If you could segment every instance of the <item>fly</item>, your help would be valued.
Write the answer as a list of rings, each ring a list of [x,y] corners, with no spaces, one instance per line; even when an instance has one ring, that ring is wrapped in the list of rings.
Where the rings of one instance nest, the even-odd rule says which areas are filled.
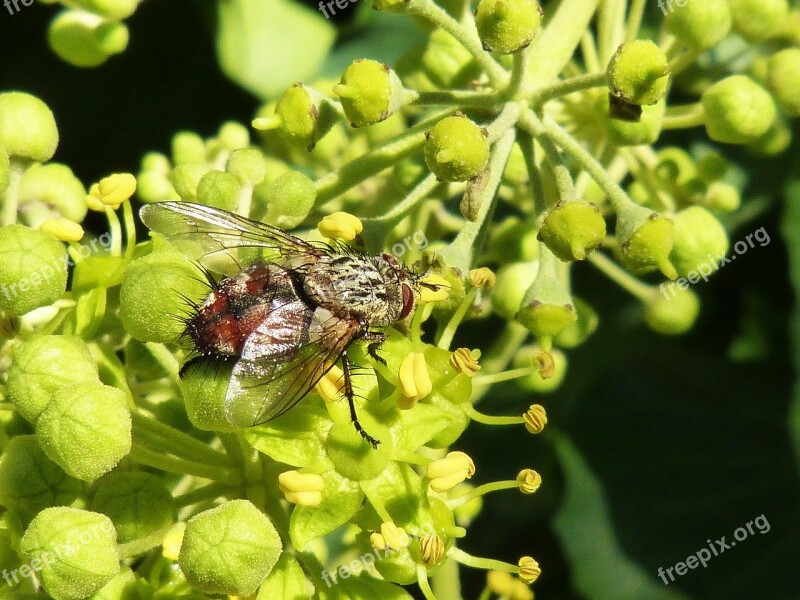
[[[224,403],[226,419],[236,427],[254,426],[278,417],[296,405],[337,362],[341,361],[344,380],[343,392],[348,401],[352,421],[357,432],[376,449],[380,442],[365,431],[357,418],[347,350],[356,341],[366,342],[369,355],[386,365],[377,352],[386,337],[382,330],[410,314],[421,287],[438,288],[425,282],[389,254],[367,255],[348,248],[304,241],[277,228],[223,210],[187,202],[163,202],[143,206],[139,215],[150,230],[160,233],[188,257],[229,276],[211,284],[211,292],[186,320],[185,334],[193,341],[197,355],[181,367],[181,375],[195,362],[208,359],[235,360]],[[260,255],[244,268],[239,264],[238,249],[255,248]]]

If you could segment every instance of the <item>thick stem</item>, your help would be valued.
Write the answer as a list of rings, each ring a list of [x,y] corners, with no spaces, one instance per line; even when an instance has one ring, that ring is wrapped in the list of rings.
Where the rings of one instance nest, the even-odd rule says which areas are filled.
[[[667,107],[662,124],[662,130],[679,129],[683,129],[703,126],[705,123],[705,112],[701,103],[697,102],[689,105],[676,105]]]
[[[569,78],[538,89],[531,100],[532,105],[540,105],[552,99],[561,97],[576,92],[588,89],[607,86],[606,74],[603,72],[598,73],[592,73]]]

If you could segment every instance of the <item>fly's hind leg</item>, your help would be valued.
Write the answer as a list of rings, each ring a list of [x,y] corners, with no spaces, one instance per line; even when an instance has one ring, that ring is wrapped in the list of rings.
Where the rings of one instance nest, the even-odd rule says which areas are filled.
[[[348,401],[351,416],[351,420],[357,432],[376,449],[381,442],[367,433],[359,422],[355,408],[354,397],[354,393],[351,379],[351,375],[349,363],[346,353],[342,357],[342,365],[344,380],[344,393]]]
[[[383,343],[386,339],[386,334],[382,332],[367,331],[362,338],[362,340],[369,342],[367,346],[367,352],[371,357],[385,366],[388,363],[377,353]]]

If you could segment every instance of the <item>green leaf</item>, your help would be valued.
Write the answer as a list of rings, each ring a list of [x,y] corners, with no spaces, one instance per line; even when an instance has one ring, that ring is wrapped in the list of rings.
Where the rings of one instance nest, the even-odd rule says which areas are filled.
[[[275,598],[280,598],[286,600],[305,600],[308,596],[306,579],[302,569],[298,562],[291,554],[284,552],[275,566],[260,587],[256,600],[271,600]]]
[[[555,528],[560,536],[574,572],[574,586],[592,600],[639,600],[643,598],[650,600],[679,600],[688,598],[677,591],[666,587],[626,556],[617,539],[601,483],[566,436],[553,435],[554,445],[564,470],[566,493],[562,506],[555,520]]]
[[[290,535],[293,545],[302,551],[310,541],[325,536],[349,520],[361,507],[364,495],[357,482],[341,477],[334,469],[322,474],[325,484],[320,505],[312,507],[296,506],[292,513],[290,523]]]
[[[411,410],[400,410],[397,421],[391,428],[392,432],[395,437],[395,446],[411,451],[414,451],[428,442],[451,423],[451,418],[446,401],[442,401],[443,406],[437,406],[427,403],[417,403]],[[463,411],[456,409],[463,415]]]
[[[85,339],[91,339],[96,333],[104,316],[107,302],[107,290],[103,287],[99,287],[90,290],[79,297],[75,309],[71,314],[71,323],[67,326],[77,335]]]
[[[219,28],[217,38],[217,53],[221,68],[226,75],[243,87],[262,99],[273,98],[291,84],[314,76],[327,56],[335,37],[335,28],[318,12],[286,0],[225,0],[219,3]]]

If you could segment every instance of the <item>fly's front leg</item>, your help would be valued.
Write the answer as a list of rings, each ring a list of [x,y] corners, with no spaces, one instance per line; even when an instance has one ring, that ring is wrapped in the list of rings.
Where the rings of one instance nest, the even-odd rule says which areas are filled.
[[[362,340],[369,342],[367,346],[367,352],[371,357],[385,366],[387,365],[386,361],[377,353],[387,336],[385,333],[381,332],[366,331],[362,338]]]
[[[352,385],[349,362],[346,353],[342,357],[342,367],[344,379],[344,393],[348,401],[351,416],[351,420],[357,432],[376,449],[380,441],[374,438],[366,432],[359,422],[356,411],[354,401],[354,393]]]

